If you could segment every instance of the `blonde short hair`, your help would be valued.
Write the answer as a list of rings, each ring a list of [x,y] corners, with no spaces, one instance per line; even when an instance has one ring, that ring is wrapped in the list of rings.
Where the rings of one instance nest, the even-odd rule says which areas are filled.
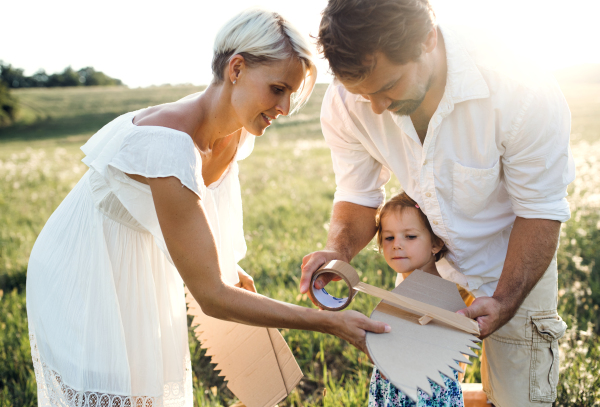
[[[227,22],[217,34],[214,45],[214,51],[212,63],[213,82],[219,83],[224,80],[224,70],[233,56],[238,54],[243,56],[248,65],[284,60],[293,57],[297,58],[302,64],[305,71],[305,79],[300,89],[292,98],[292,112],[296,111],[306,103],[314,87],[317,74],[309,42],[301,33],[279,14],[261,9],[252,8],[242,12]]]

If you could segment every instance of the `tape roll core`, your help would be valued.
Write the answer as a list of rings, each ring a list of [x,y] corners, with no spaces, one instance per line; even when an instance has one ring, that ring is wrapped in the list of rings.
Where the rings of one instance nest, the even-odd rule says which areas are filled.
[[[333,260],[320,268],[312,277],[310,287],[310,292],[314,300],[318,303],[319,307],[326,310],[337,311],[344,309],[351,303],[357,291],[353,288],[359,281],[359,276],[355,269],[348,264],[344,262]],[[314,287],[317,278],[321,275],[331,273],[341,278],[348,287],[349,292],[349,296],[344,298],[337,298],[328,293],[325,288],[319,289]]]

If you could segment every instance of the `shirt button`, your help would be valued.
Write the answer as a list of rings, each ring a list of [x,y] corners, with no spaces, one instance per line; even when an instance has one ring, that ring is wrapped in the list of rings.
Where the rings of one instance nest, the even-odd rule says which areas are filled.
[[[423,165],[426,165],[427,164],[427,160],[426,159],[423,163]]]
[[[438,223],[438,222],[434,220],[433,223],[435,225],[439,224]]]
[[[426,195],[426,197],[431,197],[431,193],[428,192],[424,195]]]

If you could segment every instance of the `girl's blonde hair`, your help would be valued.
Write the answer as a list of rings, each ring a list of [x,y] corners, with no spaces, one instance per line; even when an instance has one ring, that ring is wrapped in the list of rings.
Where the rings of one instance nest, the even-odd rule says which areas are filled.
[[[316,81],[317,73],[309,43],[301,33],[279,14],[274,12],[254,8],[243,11],[225,24],[218,32],[215,40],[212,64],[213,82],[220,83],[224,80],[224,70],[234,54],[243,56],[247,65],[270,63],[294,57],[301,62],[305,72],[305,79],[300,89],[292,98],[292,108],[290,113],[295,112],[306,103],[314,87]]]
[[[376,216],[377,240],[379,246],[379,250],[381,251],[382,245],[382,226],[381,221],[385,215],[391,212],[396,212],[401,213],[408,208],[417,209],[421,220],[431,235],[432,240],[437,240],[443,244],[442,239],[435,235],[429,222],[426,216],[415,201],[410,198],[405,192],[401,192],[393,197],[383,205],[379,207]],[[448,250],[444,243],[441,250],[435,254],[435,260],[438,261],[443,258]]]

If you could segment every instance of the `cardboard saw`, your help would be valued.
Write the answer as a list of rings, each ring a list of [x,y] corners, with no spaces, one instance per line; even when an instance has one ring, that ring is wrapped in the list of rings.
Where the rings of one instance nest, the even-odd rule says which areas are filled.
[[[340,310],[349,305],[358,290],[382,299],[372,313],[370,318],[389,324],[392,329],[390,333],[382,334],[367,333],[366,342],[371,358],[380,371],[399,389],[415,402],[418,396],[418,388],[431,396],[431,388],[428,379],[445,388],[440,372],[454,380],[453,369],[462,373],[459,362],[472,364],[466,356],[478,357],[471,349],[480,349],[479,330],[477,322],[455,312],[466,307],[458,291],[456,284],[417,269],[391,292],[360,281],[357,271],[349,264],[339,260],[334,260],[321,267],[313,276],[310,286],[311,295],[321,308],[329,310]],[[332,273],[344,280],[349,288],[348,298],[337,298],[330,295],[324,288],[319,290],[313,287],[316,280],[321,274]]]

